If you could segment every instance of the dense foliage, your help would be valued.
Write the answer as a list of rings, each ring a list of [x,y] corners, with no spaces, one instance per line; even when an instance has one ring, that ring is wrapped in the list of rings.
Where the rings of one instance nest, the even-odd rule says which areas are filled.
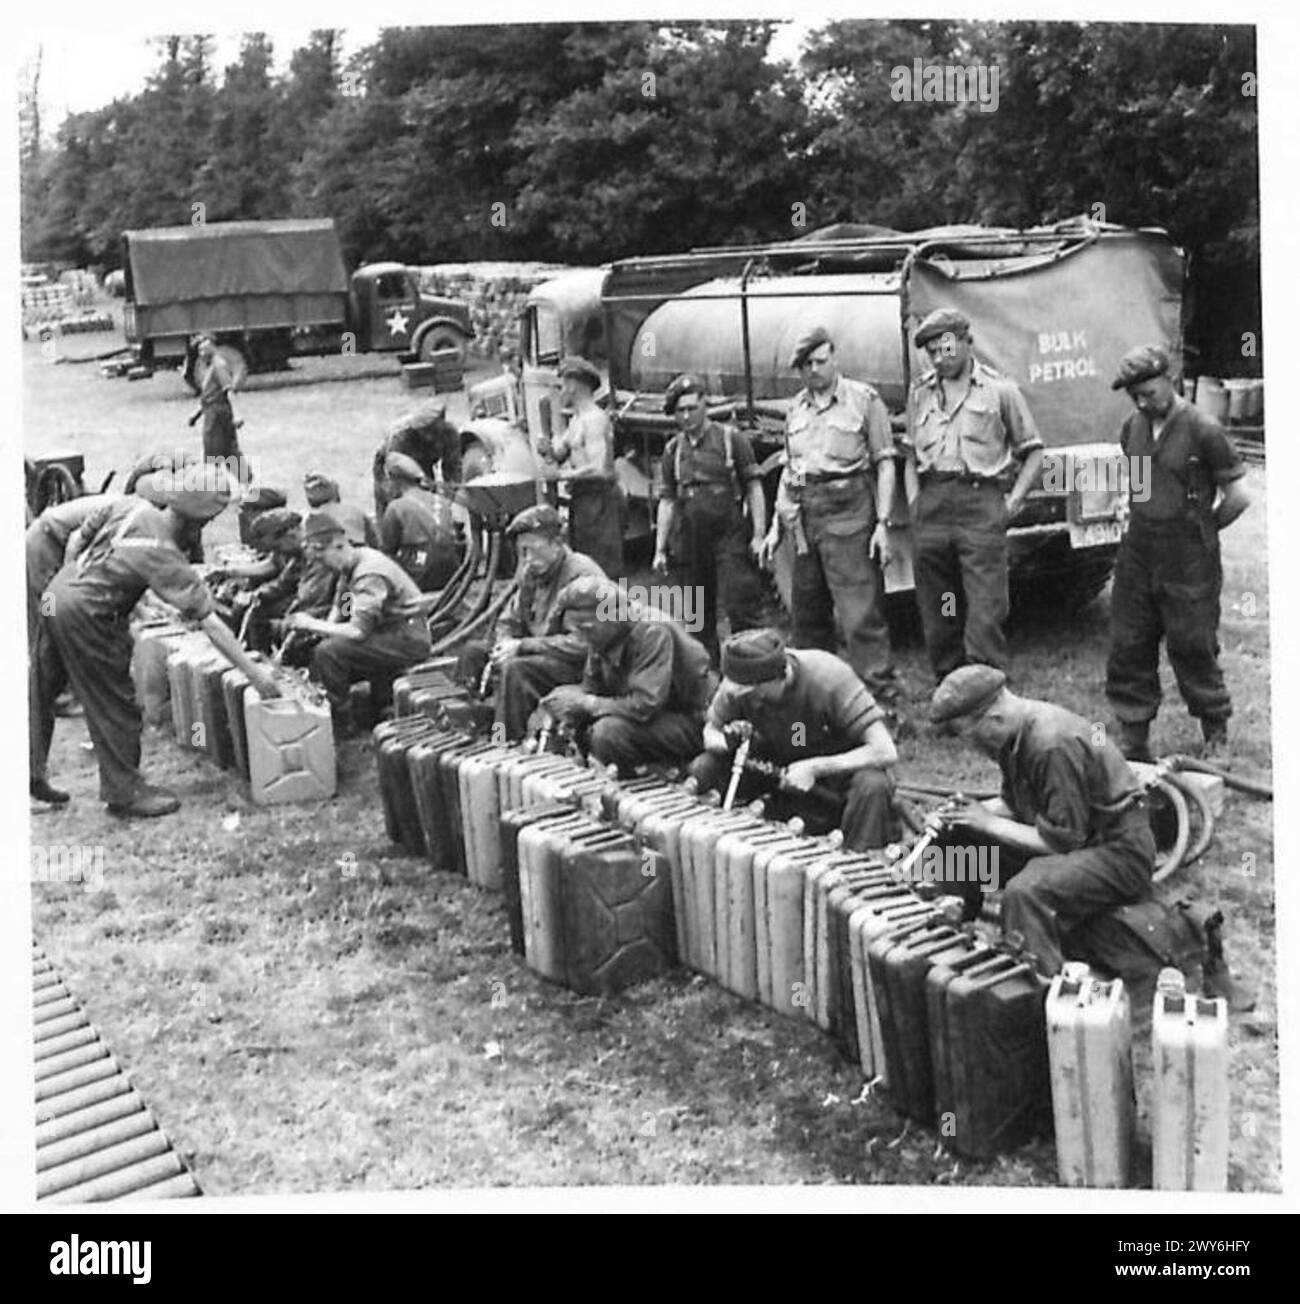
[[[204,220],[325,215],[337,219],[348,258],[426,261],[539,257],[573,262],[793,235],[835,221],[871,222],[907,229],[955,221],[1026,225],[1082,213],[1128,225],[1162,225],[1191,252],[1203,362],[1219,374],[1254,374],[1259,358],[1242,356],[1241,336],[1259,323],[1258,166],[1254,31],[1248,27],[1135,24],[1131,23],[834,22],[810,33],[794,67],[769,58],[775,24],[760,22],[654,25],[637,23],[390,29],[342,66],[337,31],[317,31],[278,75],[267,38],[249,34],[237,62],[219,72],[209,37],[162,37],[157,70],[140,93],[64,120],[51,143],[23,134],[23,256],[114,267],[122,229]],[[980,65],[997,75],[995,112],[973,103],[899,101],[892,92],[895,68],[928,65]]]

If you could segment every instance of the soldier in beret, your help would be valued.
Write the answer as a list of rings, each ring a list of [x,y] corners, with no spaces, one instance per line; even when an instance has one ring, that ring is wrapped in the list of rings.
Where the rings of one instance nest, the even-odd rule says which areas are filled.
[[[895,485],[894,450],[887,409],[874,387],[839,374],[833,342],[824,328],[818,327],[800,337],[791,356],[791,368],[798,371],[804,386],[791,402],[786,421],[786,460],[778,489],[775,514],[762,551],[767,559],[774,553],[783,530],[791,532],[795,547],[792,593],[793,645],[835,651],[837,623],[847,646],[846,659],[879,702],[892,704],[898,692],[884,610],[883,567],[888,563],[890,514]]]
[[[319,471],[310,471],[303,477],[304,496],[309,509],[325,509],[333,518],[343,525],[348,538],[354,545],[376,547],[378,542],[375,523],[360,507],[342,502],[338,482]]]
[[[420,404],[397,419],[376,451],[373,466],[375,501],[375,520],[381,520],[393,494],[387,475],[386,460],[390,453],[397,452],[411,458],[420,468],[426,479],[433,481],[440,469],[443,482],[448,484],[459,483],[462,473],[462,458],[459,432],[446,418],[446,399],[436,398]]]
[[[679,527],[680,557],[686,583],[698,585],[703,595],[702,640],[716,661],[718,653],[717,618],[719,591],[732,634],[764,623],[764,589],[754,564],[762,555],[766,530],[766,507],[759,471],[748,434],[707,418],[704,385],[699,377],[683,373],[673,380],[665,394],[664,413],[677,419],[679,431],[666,445],[661,462],[663,478],[658,514],[654,570],[668,572],[668,544]],[[745,504],[749,508],[750,537],[747,545],[744,514]]]
[[[1007,527],[1039,476],[1044,446],[1019,387],[973,357],[971,326],[964,314],[948,308],[930,312],[914,332],[915,347],[927,354],[934,370],[914,384],[909,399],[907,434],[899,439],[905,455],[904,482],[913,527],[915,591],[929,659],[937,682],[964,662],[1006,667],[1009,660],[1004,626],[1009,612]]]
[[[311,653],[310,676],[323,686],[329,698],[339,736],[348,736],[357,726],[349,710],[351,684],[364,680],[370,683],[372,705],[377,711],[391,703],[393,679],[430,654],[430,633],[422,612],[418,587],[394,561],[375,549],[354,546],[347,538],[343,526],[325,511],[311,512],[303,523],[304,547],[309,557],[318,560],[337,577],[334,604],[325,620],[297,610],[282,621],[285,631],[301,631],[322,637]]]
[[[892,806],[893,770],[897,755],[884,712],[854,672],[839,657],[819,649],[788,649],[776,630],[756,629],[733,635],[722,647],[722,681],[710,704],[703,730],[704,751],[689,768],[700,790],[726,790],[735,746],[746,733],[751,737],[751,757],[782,767],[779,779],[746,772],[736,793],[742,802],[764,794],[772,796],[775,818],[802,817],[814,835],[839,826],[850,851],[881,848],[897,838],[900,830]]]
[[[427,481],[421,468],[411,457],[398,452],[389,452],[385,462],[390,498],[379,525],[380,548],[403,568],[424,593],[441,589],[455,572],[458,562],[455,534],[447,506],[426,488]]]
[[[539,453],[559,466],[558,479],[567,486],[569,495],[569,543],[575,550],[592,557],[607,575],[616,578],[623,573],[624,503],[615,473],[612,426],[609,417],[594,401],[602,382],[600,372],[584,358],[570,355],[561,361],[558,371],[561,382],[561,404],[572,413],[565,434],[539,443]]]
[[[523,738],[529,719],[541,699],[558,686],[581,682],[588,648],[584,637],[566,626],[559,599],[569,583],[584,576],[606,578],[595,560],[566,546],[559,511],[547,503],[522,510],[509,524],[506,534],[516,542],[518,587],[497,622],[496,639],[490,650],[484,643],[469,644],[461,653],[460,676],[476,683],[489,657],[499,676],[495,699],[495,720],[508,740]]]
[[[1111,599],[1111,643],[1106,672],[1106,692],[1121,728],[1121,748],[1130,759],[1150,760],[1149,727],[1160,706],[1159,655],[1162,638],[1181,693],[1191,714],[1200,720],[1206,756],[1220,755],[1226,748],[1231,701],[1218,660],[1218,630],[1222,581],[1219,534],[1249,507],[1240,455],[1221,427],[1175,392],[1168,353],[1156,346],[1140,346],[1126,354],[1111,388],[1126,390],[1136,409],[1124,422],[1119,439],[1125,457],[1147,459],[1149,492],[1140,500],[1131,494],[1128,528],[1119,549]]]
[[[625,592],[606,579],[584,577],[568,585],[558,602],[570,626],[585,639],[588,650],[581,683],[557,687],[541,700],[541,708],[575,729],[590,758],[628,774],[639,766],[684,764],[700,751],[702,721],[715,684],[705,649],[678,622],[657,611],[626,600]]]
[[[280,696],[271,674],[251,661],[215,611],[207,586],[176,546],[187,522],[201,524],[216,517],[231,501],[231,485],[222,467],[198,465],[177,472],[161,471],[137,482],[137,494],[116,499],[93,531],[78,540],[78,551],[48,584],[42,599],[42,637],[30,729],[31,794],[42,801],[62,802],[68,795],[50,786],[46,777],[57,695],[69,683],[83,707],[100,774],[100,793],[112,815],[152,818],[176,811],[180,801],[171,793],[147,783],[140,772],[142,720],[130,672],[132,644],[127,618],[147,588],[197,623],[219,652],[244,672],[264,698]]]
[[[984,665],[968,665],[949,673],[935,691],[930,712],[932,722],[951,725],[961,737],[998,763],[1002,777],[1001,797],[989,803],[955,802],[938,815],[947,843],[997,846],[1002,881],[1009,877],[1002,904],[1002,927],[1019,934],[1047,977],[1060,970],[1069,933],[1096,915],[1149,896],[1155,857],[1154,839],[1139,784],[1118,749],[1089,721],[1049,702],[1020,697],[1007,690],[1003,671]],[[970,883],[944,886],[960,895]]]

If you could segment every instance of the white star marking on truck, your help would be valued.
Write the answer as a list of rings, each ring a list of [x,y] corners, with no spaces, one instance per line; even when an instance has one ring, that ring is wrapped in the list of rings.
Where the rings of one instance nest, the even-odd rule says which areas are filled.
[[[387,318],[387,324],[390,334],[396,335],[401,334],[406,334],[408,318],[400,309],[395,309],[391,316]]]

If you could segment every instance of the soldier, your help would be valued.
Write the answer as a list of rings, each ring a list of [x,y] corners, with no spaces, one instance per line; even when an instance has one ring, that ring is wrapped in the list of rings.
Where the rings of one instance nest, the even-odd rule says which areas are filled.
[[[569,542],[574,549],[593,558],[607,575],[616,579],[622,574],[624,517],[622,493],[617,482],[614,463],[612,427],[608,416],[596,403],[594,397],[601,384],[600,372],[582,357],[564,357],[559,368],[562,404],[573,411],[566,432],[552,441],[540,441],[539,452],[560,464],[558,478],[569,485]]]
[[[722,682],[711,703],[703,729],[704,753],[690,765],[700,791],[727,788],[733,753],[740,738],[750,736],[753,758],[782,768],[779,775],[767,778],[753,772],[742,774],[736,796],[743,802],[766,792],[772,794],[777,818],[803,817],[814,834],[839,826],[850,850],[878,849],[897,839],[900,830],[892,807],[894,784],[891,770],[898,757],[881,709],[855,673],[838,657],[819,649],[788,650],[776,630],[757,629],[731,636],[722,648]]]
[[[419,589],[396,563],[377,550],[352,545],[340,524],[324,510],[308,515],[303,526],[305,551],[337,575],[338,584],[328,620],[299,611],[284,618],[285,631],[299,630],[322,636],[309,661],[311,677],[324,687],[331,703],[339,737],[346,736],[356,729],[349,708],[351,683],[369,680],[373,707],[380,709],[391,701],[393,679],[430,654],[430,631],[421,613]]]
[[[202,419],[203,456],[205,460],[218,460],[244,484],[251,480],[251,471],[245,466],[238,443],[236,422],[230,397],[234,387],[230,370],[210,337],[204,336],[197,342],[198,362],[203,372],[199,398],[199,407],[187,422],[192,427]]]
[[[225,573],[235,578],[246,578],[246,586],[233,594],[231,604],[233,625],[238,629],[248,614],[244,643],[249,649],[266,652],[271,647],[273,623],[290,611],[298,596],[306,564],[302,544],[300,514],[284,507],[262,512],[251,525],[249,543],[262,554],[263,565],[231,566]],[[214,575],[210,572],[207,579],[211,585]]]
[[[455,572],[458,562],[454,531],[446,507],[425,487],[427,482],[420,466],[410,456],[397,452],[389,452],[385,464],[390,498],[379,525],[380,549],[397,562],[424,593],[441,589]]]
[[[679,432],[667,445],[662,458],[663,486],[658,510],[657,543],[653,569],[668,572],[668,548],[675,526],[680,525],[681,555],[687,581],[703,590],[702,641],[716,662],[718,655],[717,612],[719,588],[732,634],[763,624],[764,615],[763,585],[753,563],[762,556],[766,531],[766,507],[759,471],[748,435],[707,419],[702,380],[686,373],[674,379],[665,396],[664,413],[677,419]],[[743,506],[748,502],[751,539],[746,545]]]
[[[1242,481],[1245,471],[1239,455],[1221,427],[1177,394],[1170,378],[1168,353],[1157,346],[1142,346],[1126,354],[1111,388],[1125,388],[1137,409],[1124,421],[1119,442],[1127,459],[1144,458],[1149,468],[1147,496],[1131,496],[1128,529],[1120,546],[1111,599],[1111,643],[1106,672],[1106,693],[1121,726],[1121,748],[1131,760],[1150,760],[1149,727],[1160,706],[1159,653],[1162,637],[1183,699],[1201,725],[1205,756],[1216,756],[1226,750],[1231,701],[1218,660],[1218,628],[1222,582],[1219,535],[1250,506]]]
[[[542,698],[559,685],[580,683],[587,656],[586,639],[566,626],[558,598],[571,582],[584,576],[606,578],[595,561],[565,545],[559,512],[547,503],[525,509],[511,521],[506,534],[515,540],[518,557],[518,588],[497,623],[497,640],[489,652],[483,644],[469,645],[462,654],[460,673],[475,682],[480,678],[485,660],[489,658],[499,674],[495,705],[495,720],[510,741],[524,737],[529,718]]]
[[[1092,723],[1056,705],[1011,694],[1001,669],[971,664],[949,673],[934,693],[929,717],[937,724],[951,724],[962,738],[998,762],[1002,775],[1001,799],[987,805],[970,801],[955,803],[939,819],[955,836],[982,840],[998,848],[1002,879],[1014,873],[1003,895],[1003,929],[1018,932],[1047,977],[1061,968],[1063,936],[1095,915],[1149,896],[1156,849],[1141,789],[1119,750],[1106,739],[1096,740]]]
[[[339,485],[336,481],[318,471],[310,471],[304,477],[304,494],[308,507],[314,510],[322,509],[342,525],[349,541],[357,546],[377,546],[377,533],[373,522],[358,506],[341,503]]]
[[[705,649],[674,621],[626,600],[624,592],[607,580],[586,576],[567,586],[559,605],[586,640],[589,650],[581,684],[559,686],[542,699],[542,709],[576,728],[591,758],[626,773],[641,765],[686,763],[701,750],[703,718],[715,684]]]
[[[264,698],[280,696],[271,674],[249,660],[233,635],[216,614],[206,585],[176,547],[185,521],[204,522],[216,516],[230,503],[230,485],[223,469],[208,467],[156,473],[152,484],[136,486],[142,496],[117,499],[102,526],[77,557],[62,568],[46,588],[36,709],[31,720],[32,794],[44,800],[60,800],[57,790],[37,792],[37,779],[46,773],[57,693],[69,682],[82,705],[100,773],[100,794],[113,815],[149,818],[174,812],[180,803],[172,793],[146,783],[140,772],[142,720],[130,673],[132,643],[127,620],[146,587],[200,625],[218,651],[242,670]],[[160,510],[143,498],[146,491],[167,504]]]
[[[892,705],[898,693],[884,611],[883,567],[888,564],[890,513],[895,484],[894,449],[886,407],[873,387],[838,373],[833,342],[824,328],[818,327],[800,337],[789,364],[798,371],[805,387],[793,398],[786,420],[786,463],[781,476],[773,522],[764,544],[764,557],[772,557],[784,528],[792,534],[795,550],[792,593],[793,645],[836,651],[836,622],[847,646],[847,660],[878,701]]]
[[[1042,464],[1042,441],[1019,388],[973,357],[970,322],[958,311],[942,308],[927,315],[914,334],[915,347],[926,350],[935,370],[914,384],[909,400],[908,431],[903,439],[905,488],[913,528],[915,589],[928,656],[937,682],[963,663],[981,663],[1004,669],[1009,664],[1005,628],[1009,607],[1007,526],[1037,479]],[[1019,462],[1009,493],[1004,487]]]
[[[373,468],[376,511],[375,520],[381,520],[393,494],[387,479],[386,462],[388,454],[395,452],[404,454],[415,462],[429,481],[433,481],[440,467],[444,484],[459,483],[462,473],[462,459],[459,434],[456,429],[446,418],[447,401],[440,398],[423,403],[398,418],[375,453]]]

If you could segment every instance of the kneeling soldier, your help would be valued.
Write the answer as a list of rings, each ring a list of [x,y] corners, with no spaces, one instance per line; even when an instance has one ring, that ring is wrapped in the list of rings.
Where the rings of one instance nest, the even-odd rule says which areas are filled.
[[[575,727],[592,759],[627,773],[642,765],[685,763],[701,749],[703,720],[714,684],[706,650],[674,620],[626,599],[622,591],[610,581],[587,576],[569,585],[559,602],[572,627],[585,637],[589,651],[581,684],[557,687],[542,700],[541,706],[554,717]]]
[[[317,558],[339,577],[330,618],[323,620],[298,611],[284,620],[285,630],[301,630],[323,636],[311,656],[310,673],[327,691],[341,736],[354,728],[348,709],[351,683],[369,680],[373,705],[378,710],[391,700],[392,682],[401,673],[430,654],[430,632],[421,611],[419,589],[394,561],[378,551],[350,544],[341,525],[326,512],[314,512],[304,521],[304,545],[309,558]]]
[[[779,818],[802,817],[815,834],[839,826],[851,851],[883,847],[899,835],[891,801],[894,787],[891,769],[898,757],[881,708],[851,668],[836,655],[817,649],[788,649],[775,630],[752,630],[730,637],[722,648],[723,680],[709,708],[704,727],[704,753],[692,763],[691,772],[701,790],[725,789],[737,740],[749,732],[755,757],[781,767],[779,775],[765,779],[753,771],[742,775],[736,794],[746,801],[772,789]]]
[[[1054,975],[1063,964],[1063,936],[1096,915],[1149,896],[1156,849],[1141,789],[1120,751],[1086,720],[1056,705],[1010,693],[1002,670],[975,664],[951,672],[934,692],[929,718],[936,723],[951,723],[962,738],[998,762],[1002,775],[1001,799],[987,805],[970,801],[951,806],[940,818],[950,835],[996,847],[1010,880],[1003,897],[1002,920],[1005,931],[1018,933],[1046,976]]]

